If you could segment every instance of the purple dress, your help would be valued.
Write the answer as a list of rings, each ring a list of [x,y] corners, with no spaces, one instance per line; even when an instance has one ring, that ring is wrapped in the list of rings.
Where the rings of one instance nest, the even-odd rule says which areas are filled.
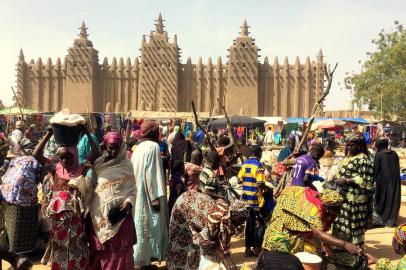
[[[134,223],[132,215],[128,215],[124,220],[119,229],[116,235],[104,243],[102,244],[99,240],[95,232],[90,215],[86,219],[86,226],[89,236],[89,245],[90,251],[89,266],[88,270],[115,270],[120,269],[125,270],[130,269],[134,269],[133,252],[133,246],[136,242],[136,239]]]

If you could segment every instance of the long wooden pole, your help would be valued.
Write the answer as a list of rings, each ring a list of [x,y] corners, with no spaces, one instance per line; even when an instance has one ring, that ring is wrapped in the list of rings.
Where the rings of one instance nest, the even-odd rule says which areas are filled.
[[[324,72],[328,82],[326,88],[323,93],[323,94],[320,98],[314,105],[312,111],[312,115],[309,121],[305,131],[300,142],[299,143],[295,148],[294,153],[298,153],[306,140],[316,116],[318,110],[321,104],[325,99],[329,93],[332,85],[333,77],[335,71],[338,65],[338,63],[336,63],[333,69],[333,70],[330,71],[330,66],[327,71],[327,66],[324,66]]]
[[[317,111],[319,108],[321,104],[325,99],[329,93],[332,85],[333,76],[336,69],[338,65],[338,63],[336,63],[332,71],[328,70],[326,66],[324,66],[324,72],[327,78],[328,83],[324,92],[320,99],[319,99],[313,107],[312,111],[312,115],[309,121],[305,131],[299,144],[295,147],[294,154],[300,152],[300,150],[302,146],[307,139],[308,134],[314,121]],[[275,191],[274,196],[275,198],[279,196],[281,191],[282,191],[282,187],[285,183],[285,182],[283,178],[279,183]]]
[[[12,91],[15,98],[17,104],[19,108],[21,115],[22,117],[23,115],[23,111],[17,96],[15,91],[13,87],[11,86]]]
[[[7,119],[7,123],[6,127],[5,134],[8,135],[8,132],[10,120],[11,111],[11,107],[10,106],[8,115]]]
[[[192,109],[194,116],[195,123],[196,127],[200,128],[205,135],[207,142],[210,148],[213,152],[214,152],[218,151],[216,149],[211,142],[211,140],[210,136],[207,131],[203,128],[199,122],[197,114],[195,107],[194,101],[192,99]]]
[[[223,110],[227,123],[230,129],[230,135],[232,138],[234,146],[237,152],[238,154],[239,152],[239,147],[238,145],[232,129],[232,124],[230,120],[226,111],[224,103],[221,103],[218,97],[217,100],[219,104]],[[241,165],[244,161],[243,158],[240,154],[239,158],[241,162]]]

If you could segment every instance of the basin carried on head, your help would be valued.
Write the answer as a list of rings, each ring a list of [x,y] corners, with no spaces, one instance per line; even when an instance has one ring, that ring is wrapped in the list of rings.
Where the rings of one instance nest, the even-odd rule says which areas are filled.
[[[56,143],[62,146],[75,146],[77,145],[84,130],[85,120],[81,115],[75,114],[70,114],[69,110],[64,110],[54,115],[50,120],[50,124],[52,125],[53,131],[54,136]]]
[[[322,258],[321,258],[317,255],[306,252],[298,252],[300,253],[296,253],[295,256],[298,257],[302,264],[305,270],[320,270],[321,268]]]

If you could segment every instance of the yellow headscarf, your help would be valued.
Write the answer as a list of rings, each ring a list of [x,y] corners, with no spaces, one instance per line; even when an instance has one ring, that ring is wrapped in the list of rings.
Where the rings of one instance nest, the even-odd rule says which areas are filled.
[[[400,245],[405,246],[406,246],[406,223],[404,223],[396,228],[394,233],[394,237],[398,242]]]
[[[343,198],[337,191],[329,189],[325,189],[321,194],[320,198],[324,206],[337,206],[342,204],[343,200]]]

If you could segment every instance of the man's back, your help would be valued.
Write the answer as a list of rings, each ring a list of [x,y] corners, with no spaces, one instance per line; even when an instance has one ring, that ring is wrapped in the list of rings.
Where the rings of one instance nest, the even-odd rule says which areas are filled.
[[[243,192],[242,199],[250,205],[254,207],[262,206],[263,202],[262,193],[259,189],[259,184],[264,183],[264,173],[261,162],[255,158],[251,158],[246,161],[243,164],[238,175],[238,176],[243,182]]]
[[[317,164],[315,160],[308,154],[306,154],[296,159],[295,164],[293,169],[292,180],[291,184],[295,186],[304,186],[304,178],[306,174],[314,174],[317,168]]]

